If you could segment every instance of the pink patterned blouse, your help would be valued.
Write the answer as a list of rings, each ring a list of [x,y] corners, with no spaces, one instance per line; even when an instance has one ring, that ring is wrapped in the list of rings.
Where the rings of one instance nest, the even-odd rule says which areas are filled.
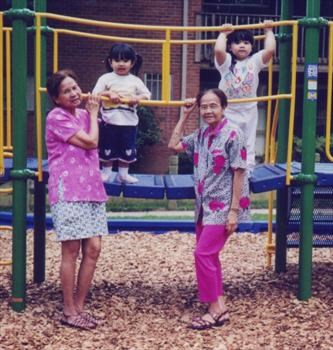
[[[234,124],[224,118],[214,130],[208,126],[200,128],[192,134],[187,136],[182,139],[182,144],[187,153],[193,157],[196,200],[196,223],[200,212],[202,210],[202,220],[204,225],[225,224],[230,207],[232,198],[232,193],[233,175],[234,169],[246,169],[246,143],[242,131]],[[249,185],[247,176],[245,176],[239,206],[240,209],[238,221],[250,221],[249,210]]]
[[[81,109],[76,109],[76,116],[59,107],[57,107],[49,112],[46,121],[46,143],[48,154],[48,161],[49,179],[48,183],[49,201],[51,205],[59,202],[58,192],[60,179],[62,181],[65,201],[76,201],[105,202],[107,197],[101,177],[99,166],[99,162],[97,149],[92,149],[88,150],[68,143],[68,140],[80,130],[89,131],[90,123],[90,117],[88,111]]]

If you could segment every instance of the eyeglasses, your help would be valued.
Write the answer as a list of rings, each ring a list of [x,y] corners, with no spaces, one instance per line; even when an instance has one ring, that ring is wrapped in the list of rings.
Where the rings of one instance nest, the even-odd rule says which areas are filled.
[[[206,105],[202,105],[199,107],[201,111],[207,111],[208,109],[213,110],[213,111],[218,109],[221,108],[221,105],[213,103],[212,104]]]

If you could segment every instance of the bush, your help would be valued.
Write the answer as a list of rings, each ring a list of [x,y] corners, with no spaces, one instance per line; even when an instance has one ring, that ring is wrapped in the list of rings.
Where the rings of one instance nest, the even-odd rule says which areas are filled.
[[[318,136],[316,137],[315,148],[315,153],[319,155],[320,161],[324,162],[328,160],[327,159],[325,149],[325,137],[323,136]],[[296,161],[301,161],[302,159],[302,139],[296,136],[294,138],[294,154],[293,156]],[[332,149],[333,135],[331,135],[331,141],[330,139],[331,147],[331,151]]]
[[[143,153],[143,147],[156,144],[160,142],[161,132],[157,121],[153,112],[150,108],[143,106],[139,106],[137,111],[139,118],[138,130],[137,135],[137,140],[136,144],[137,148],[137,157],[139,161],[142,157]]]
[[[187,155],[187,153],[179,153],[178,155],[179,159],[178,168],[178,173],[181,174],[193,174],[193,162],[192,158]]]

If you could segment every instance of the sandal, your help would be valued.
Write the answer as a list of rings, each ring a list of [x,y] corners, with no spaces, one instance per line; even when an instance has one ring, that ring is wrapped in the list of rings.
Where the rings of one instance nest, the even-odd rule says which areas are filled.
[[[96,328],[96,324],[93,323],[89,321],[80,314],[78,315],[66,315],[64,313],[60,321],[61,324],[70,327],[77,328],[83,330],[90,330]]]
[[[227,310],[225,311],[224,311],[220,314],[216,320],[215,325],[215,327],[219,327],[224,325],[226,323],[230,322],[230,320],[229,311]]]
[[[196,317],[192,322],[190,326],[191,330],[203,330],[210,329],[214,327],[218,327],[223,326],[226,322],[230,321],[229,314],[228,316],[228,311],[224,311],[219,314],[213,314],[209,313],[209,312],[200,317]],[[207,319],[208,316],[211,319]]]
[[[80,315],[81,316],[86,320],[91,323],[95,324],[97,326],[99,323],[99,321],[91,314],[87,312],[81,312]]]

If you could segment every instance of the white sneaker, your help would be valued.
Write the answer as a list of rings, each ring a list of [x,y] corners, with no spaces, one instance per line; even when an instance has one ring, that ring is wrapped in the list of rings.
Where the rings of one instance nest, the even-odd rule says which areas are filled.
[[[119,173],[117,176],[117,181],[123,183],[133,184],[138,182],[139,180],[136,178],[128,174],[125,177],[120,175]]]
[[[105,170],[108,168],[104,169],[106,168],[102,168],[101,171],[101,177],[103,182],[109,182],[109,180],[112,174],[112,171],[108,170]]]

